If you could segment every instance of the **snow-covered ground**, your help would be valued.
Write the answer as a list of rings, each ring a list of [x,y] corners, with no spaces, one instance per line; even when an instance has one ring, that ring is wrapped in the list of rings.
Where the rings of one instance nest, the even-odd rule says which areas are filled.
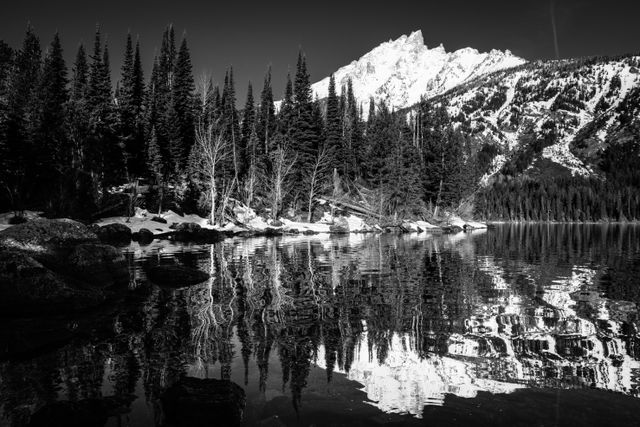
[[[197,215],[186,215],[182,216],[170,210],[159,215],[150,213],[144,209],[136,208],[135,216],[129,217],[121,217],[123,216],[104,218],[95,223],[101,226],[117,223],[122,224],[130,228],[133,232],[137,232],[144,227],[156,235],[173,231],[171,226],[183,223],[196,223],[203,228],[216,229],[208,223],[208,220]],[[166,220],[166,224],[152,219],[156,216]]]
[[[378,224],[371,225],[356,215],[332,217],[327,211],[320,220],[314,223],[295,221],[280,217],[279,223],[267,220],[257,214],[250,208],[242,207],[235,210],[236,222],[229,222],[223,225],[211,225],[208,219],[194,214],[180,215],[170,210],[159,214],[151,213],[144,209],[136,208],[135,214],[131,217],[119,216],[100,219],[95,224],[102,226],[113,224],[123,224],[135,233],[143,229],[150,230],[155,236],[173,232],[177,224],[194,223],[202,228],[235,234],[249,232],[260,233],[272,230],[287,233],[313,233],[328,234],[332,232],[332,227],[336,226],[343,232],[356,233],[381,232],[382,228]],[[402,224],[404,228],[414,232],[428,231],[439,231],[443,228],[425,221],[404,221]],[[486,224],[473,221],[462,220],[458,217],[452,216],[449,220],[449,224],[463,228],[480,229],[487,228]],[[0,231],[10,227],[9,220],[14,214],[10,212],[0,215]],[[28,211],[24,213],[27,219],[39,217],[40,213]],[[159,217],[166,222],[157,221]]]

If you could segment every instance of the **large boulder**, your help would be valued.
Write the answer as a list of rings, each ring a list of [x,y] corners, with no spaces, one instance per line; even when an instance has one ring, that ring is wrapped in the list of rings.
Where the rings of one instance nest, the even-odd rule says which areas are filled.
[[[97,242],[97,236],[86,226],[79,222],[68,219],[34,219],[25,223],[16,225],[0,232],[0,246],[29,252],[35,256],[55,253],[65,249],[70,249],[79,244],[93,242]]]
[[[88,243],[76,246],[71,252],[67,260],[70,271],[73,276],[83,280],[86,284],[97,287],[104,287],[116,284],[128,283],[129,277],[128,267],[122,253],[114,247],[109,245]]]
[[[173,236],[174,240],[184,242],[213,243],[215,243],[224,239],[224,235],[216,230],[201,227],[198,223],[188,222],[186,223],[181,223],[176,226]]]
[[[151,268],[147,274],[149,279],[156,284],[164,286],[177,287],[184,287],[198,284],[203,282],[210,278],[210,275],[200,270],[179,265],[159,265]]]
[[[191,377],[184,377],[174,385],[165,391],[161,397],[163,411],[169,424],[178,427],[195,427],[216,425],[237,426],[241,423],[246,402],[245,392],[240,386],[228,380],[202,379]]]
[[[112,223],[99,227],[96,231],[97,236],[102,242],[115,243],[130,243],[132,236],[132,232],[130,228],[123,224],[119,223]]]
[[[68,285],[66,281],[58,275],[24,252],[7,249],[0,249],[0,314],[9,316],[62,313],[84,310],[101,304],[105,299],[104,294],[96,290],[76,289]]]

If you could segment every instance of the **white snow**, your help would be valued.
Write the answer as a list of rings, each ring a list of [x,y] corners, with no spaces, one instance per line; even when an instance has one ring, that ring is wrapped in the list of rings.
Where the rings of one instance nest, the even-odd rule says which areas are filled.
[[[101,219],[96,224],[100,226],[116,223],[122,224],[130,228],[133,232],[137,232],[144,227],[156,235],[174,231],[170,226],[183,223],[195,223],[199,225],[203,228],[213,229],[217,227],[208,224],[208,220],[197,215],[186,215],[182,216],[170,210],[162,213],[159,217],[165,219],[167,223],[152,221],[152,218],[159,215],[149,213],[146,209],[136,208],[135,216],[129,218],[120,216]]]
[[[429,49],[424,43],[422,32],[418,30],[394,40],[383,43],[366,54],[335,72],[336,89],[338,94],[351,77],[355,97],[360,101],[364,112],[368,111],[370,96],[378,103],[384,99],[390,109],[401,109],[418,103],[421,97],[429,98],[441,94],[454,87],[478,77],[495,71],[520,65],[527,61],[514,55],[508,50],[504,52],[495,50],[483,54],[472,48],[464,48],[448,54],[442,45]],[[312,85],[312,90],[320,99],[328,96],[329,76]]]

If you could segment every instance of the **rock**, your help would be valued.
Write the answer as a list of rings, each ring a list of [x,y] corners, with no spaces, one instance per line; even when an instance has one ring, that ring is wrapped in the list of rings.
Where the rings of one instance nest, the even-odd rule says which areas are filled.
[[[184,242],[214,243],[224,239],[224,235],[217,230],[202,228],[199,224],[193,223],[181,223],[176,226],[173,236],[174,240]]]
[[[280,229],[279,229],[271,227],[268,227],[263,230],[264,231],[258,232],[259,235],[269,237],[281,236],[285,233]]]
[[[48,404],[36,411],[31,417],[28,427],[43,427],[54,426],[77,427],[102,427],[106,425],[109,416],[126,413],[129,412],[129,405],[134,400],[133,396],[119,397],[91,398],[77,401],[59,401]]]
[[[215,243],[224,240],[225,235],[216,230],[211,229],[201,228],[195,235],[195,241],[202,243]]]
[[[194,223],[179,223],[175,228],[174,239],[178,241],[191,241],[195,240],[197,234],[201,229],[201,225]]]
[[[64,249],[70,249],[75,246],[82,243],[97,242],[97,236],[86,226],[79,222],[68,219],[34,219],[25,223],[16,225],[0,232],[0,246],[21,250],[28,252],[35,255],[44,255],[56,253]]]
[[[159,265],[151,268],[148,272],[148,276],[151,281],[159,285],[175,287],[181,287],[195,285],[203,282],[210,278],[210,275],[200,270],[195,269],[179,265]]]
[[[274,220],[270,222],[270,225],[273,227],[282,227],[284,224],[279,220]]]
[[[130,228],[123,224],[119,223],[112,223],[100,227],[96,232],[100,240],[104,242],[117,243],[127,243],[131,241],[132,236],[132,232]]]
[[[155,216],[150,220],[152,221],[160,223],[167,224],[167,220],[159,216]]]
[[[246,399],[244,390],[236,384],[228,380],[202,379],[191,377],[184,377],[174,385],[165,391],[161,397],[162,407],[167,420],[173,425],[194,427],[215,425],[234,426],[239,426],[242,420]]]
[[[306,230],[301,234],[306,235],[314,235],[318,234],[318,232],[311,230]]]
[[[415,232],[419,233],[423,232],[423,230],[416,222],[408,221],[404,221],[400,226],[402,231],[405,232]]]
[[[141,244],[147,244],[153,241],[155,237],[154,236],[153,232],[145,228],[141,228],[137,233],[137,238],[136,240]]]
[[[104,294],[97,290],[82,290],[71,287],[58,275],[24,252],[4,249],[0,251],[0,314],[7,316],[64,313],[83,310],[100,305],[105,299]]]
[[[128,283],[129,277],[129,271],[124,257],[120,251],[113,246],[101,244],[82,244],[75,247],[68,257],[67,262],[74,277],[78,277],[91,286],[102,287],[110,286],[116,284]]]
[[[349,228],[349,222],[345,219],[347,218],[340,217],[335,219],[333,225],[331,225],[329,229],[331,234],[344,234],[349,233],[350,229]]]
[[[13,225],[21,224],[27,222],[28,220],[25,216],[19,215],[15,215],[11,217],[10,217],[8,221],[8,224]]]

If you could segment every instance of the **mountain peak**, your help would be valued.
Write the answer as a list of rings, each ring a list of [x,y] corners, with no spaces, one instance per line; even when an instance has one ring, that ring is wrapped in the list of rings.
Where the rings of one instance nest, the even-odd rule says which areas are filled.
[[[423,96],[427,98],[439,95],[454,87],[480,75],[519,65],[527,61],[513,55],[508,51],[503,52],[494,50],[489,53],[482,53],[472,48],[464,48],[448,54],[443,45],[430,49],[425,45],[422,31],[418,30],[381,44],[348,65],[341,68],[334,73],[337,88],[343,87],[351,78],[353,85],[354,95],[362,102],[365,112],[371,97],[377,102],[384,100],[390,108],[401,109],[417,103]],[[321,98],[327,97],[329,77],[312,85],[312,91]]]
[[[421,30],[417,30],[413,32],[407,37],[407,44],[412,44],[418,46],[424,46],[424,41],[423,37],[422,32]]]

